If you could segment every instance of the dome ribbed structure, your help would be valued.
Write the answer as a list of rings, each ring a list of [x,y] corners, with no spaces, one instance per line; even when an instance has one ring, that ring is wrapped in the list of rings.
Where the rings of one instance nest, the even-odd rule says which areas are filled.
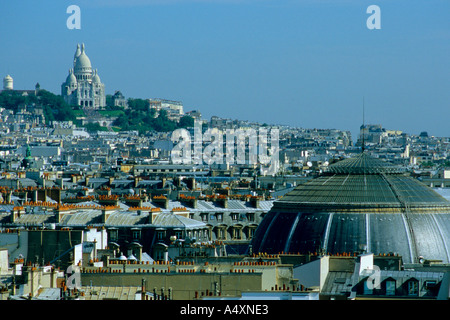
[[[405,172],[404,168],[392,165],[388,163],[378,159],[369,156],[367,153],[363,152],[356,157],[343,160],[333,164],[328,167],[328,172],[338,174],[367,174],[390,173],[401,173]]]
[[[252,244],[254,252],[298,252],[302,253],[323,252],[336,254],[368,251],[376,254],[393,252],[402,255],[404,262],[417,262],[419,257],[449,262],[450,234],[450,202],[433,190],[414,178],[406,174],[404,169],[374,158],[364,152],[355,157],[343,160],[329,166],[328,170],[318,177],[300,185],[280,199],[274,202],[274,206],[258,227]]]

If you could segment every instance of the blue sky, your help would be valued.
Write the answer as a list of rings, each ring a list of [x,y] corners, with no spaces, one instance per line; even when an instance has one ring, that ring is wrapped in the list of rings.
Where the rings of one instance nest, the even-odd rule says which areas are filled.
[[[207,120],[213,115],[230,118],[310,128],[333,128],[350,130],[355,136],[362,121],[362,102],[364,97],[367,123],[378,123],[389,129],[403,130],[414,135],[427,130],[431,135],[450,136],[450,1],[338,0],[86,0],[39,0],[1,1],[0,6],[1,49],[0,54],[0,75],[12,74],[15,89],[29,89],[39,82],[43,88],[58,94],[72,62],[77,43],[85,43],[87,53],[110,94],[119,89],[128,98],[163,98],[183,101],[186,111],[199,109]],[[366,27],[367,7],[374,4],[381,8],[381,30],[370,30]],[[73,3],[81,8],[81,30],[68,30],[66,8]]]

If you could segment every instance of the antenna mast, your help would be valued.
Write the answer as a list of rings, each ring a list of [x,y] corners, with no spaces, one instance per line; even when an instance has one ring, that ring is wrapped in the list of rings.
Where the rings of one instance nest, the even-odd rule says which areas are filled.
[[[365,106],[364,95],[363,98],[363,117],[362,121],[363,123],[362,138],[362,154],[365,150]]]

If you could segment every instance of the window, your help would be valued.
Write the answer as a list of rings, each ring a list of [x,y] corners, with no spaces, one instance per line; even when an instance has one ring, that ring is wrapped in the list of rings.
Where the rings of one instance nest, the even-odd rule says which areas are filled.
[[[412,280],[408,282],[408,295],[414,295],[414,296],[418,295],[418,290],[419,284],[417,280]]]
[[[226,240],[226,232],[224,228],[220,228],[219,230],[218,228],[218,239],[222,240]]]
[[[249,239],[252,239],[254,236],[255,232],[255,228],[249,228],[248,230],[249,236],[248,234]]]
[[[239,214],[237,213],[232,213],[231,216],[232,221],[238,221],[239,217]]]
[[[208,220],[208,213],[202,213],[201,215],[201,219],[203,222],[207,222]]]
[[[426,289],[430,289],[436,287],[437,283],[437,281],[433,280],[426,280],[424,284],[425,284]]]
[[[110,240],[114,242],[118,240],[118,230],[116,229],[111,229],[109,233],[110,233]]]
[[[157,234],[157,239],[159,240],[163,240],[165,237],[165,231],[158,231]]]
[[[132,236],[133,240],[140,240],[141,238],[141,230],[132,230]]]
[[[394,280],[387,280],[386,283],[386,295],[393,296],[395,295],[396,283],[396,281]]]
[[[369,295],[373,294],[373,282],[370,282],[368,278],[365,282],[364,280],[364,295]]]
[[[218,222],[223,222],[223,213],[217,213],[216,216]]]
[[[247,217],[248,221],[254,222],[255,220],[255,213],[247,213]]]
[[[233,231],[233,238],[237,240],[240,240],[241,238],[241,229],[239,228],[234,228]]]
[[[182,239],[182,233],[183,235],[182,231],[175,231],[175,235],[177,239]]]

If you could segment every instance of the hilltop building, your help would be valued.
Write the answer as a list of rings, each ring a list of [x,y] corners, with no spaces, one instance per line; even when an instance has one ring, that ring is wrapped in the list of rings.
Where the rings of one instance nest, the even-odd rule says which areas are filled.
[[[3,89],[6,90],[13,90],[13,78],[8,74],[3,80]]]
[[[41,88],[39,83],[36,83],[35,88],[34,90],[18,90],[14,89],[14,80],[11,75],[7,74],[3,79],[3,90],[0,90],[0,92],[6,91],[18,93],[22,95],[23,96],[28,96],[37,95],[39,91]]]
[[[78,105],[85,108],[98,109],[103,109],[106,105],[105,85],[101,81],[97,71],[97,69],[93,69],[89,57],[86,55],[84,43],[80,46],[78,43],[74,57],[73,64],[73,68],[69,70],[69,74],[66,79],[66,81],[62,83],[61,88],[62,95],[67,103],[70,105]]]

